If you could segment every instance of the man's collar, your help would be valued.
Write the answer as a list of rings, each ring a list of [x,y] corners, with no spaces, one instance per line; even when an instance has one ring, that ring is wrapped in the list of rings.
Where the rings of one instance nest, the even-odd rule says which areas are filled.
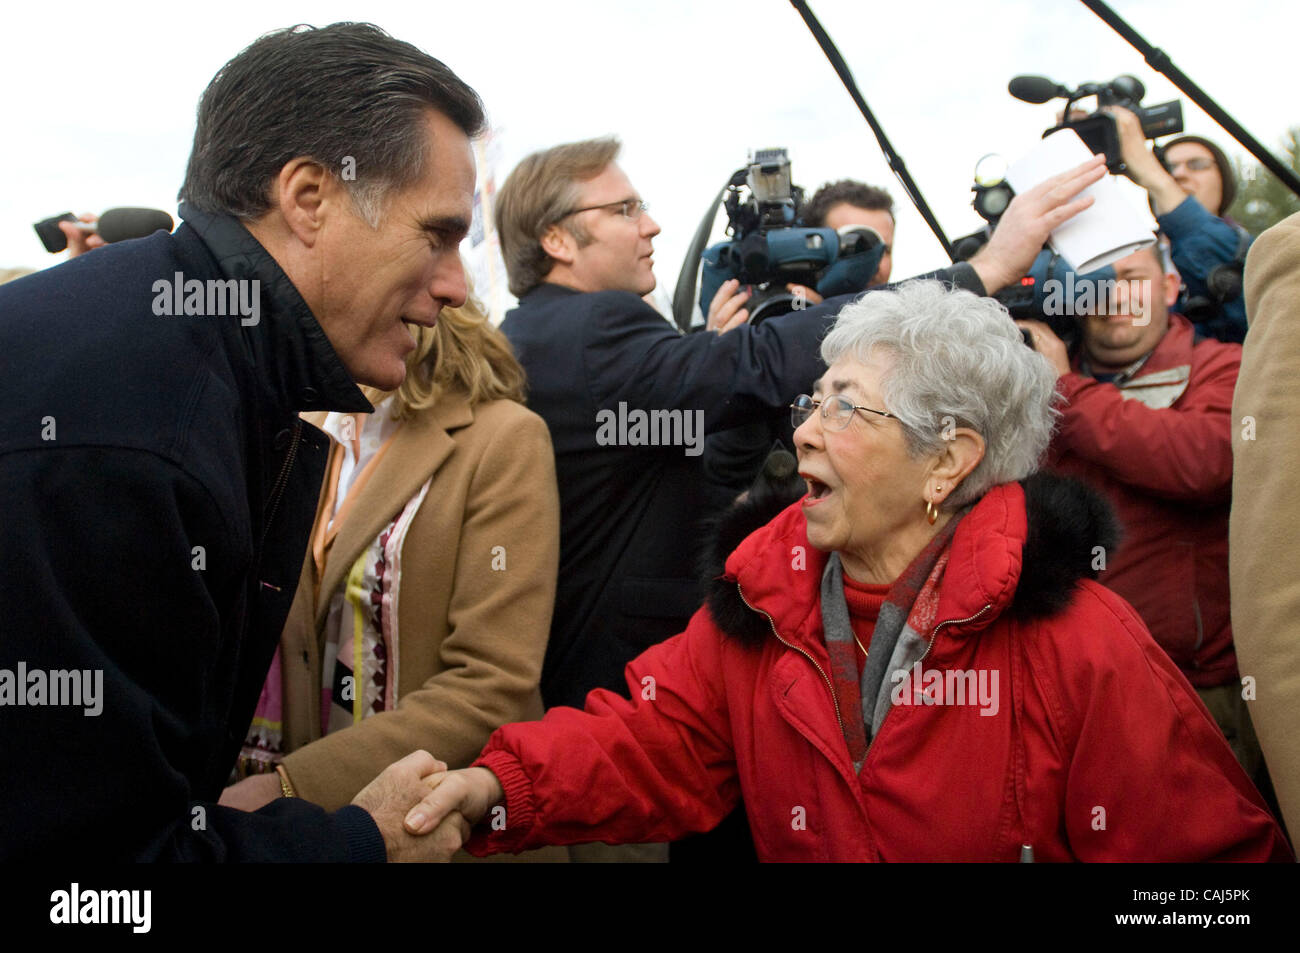
[[[287,275],[254,236],[235,217],[207,212],[182,202],[179,215],[201,239],[226,277],[238,280],[258,280],[261,297],[260,319],[256,325],[240,327],[269,398],[279,405],[295,411],[327,410],[368,413],[373,410],[335,351],[313,313]]]
[[[1171,310],[1168,314],[1168,325],[1165,332],[1150,351],[1114,375],[1111,382],[1122,387],[1143,370],[1152,373],[1162,371],[1172,367],[1190,363],[1193,340],[1193,327],[1187,319]],[[1091,366],[1086,354],[1081,349],[1079,361],[1079,372],[1087,376],[1095,377],[1097,373]]]
[[[525,293],[521,300],[535,298],[540,300],[575,295],[585,293],[568,286],[548,281],[544,281]]]

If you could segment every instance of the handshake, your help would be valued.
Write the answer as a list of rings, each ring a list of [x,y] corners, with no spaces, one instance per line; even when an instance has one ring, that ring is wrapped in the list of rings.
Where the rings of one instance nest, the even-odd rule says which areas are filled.
[[[369,812],[382,834],[389,862],[446,862],[469,839],[472,826],[484,818],[504,797],[503,788],[493,773],[485,768],[474,768],[452,771],[426,751],[418,750],[392,764],[356,795],[351,803]]]

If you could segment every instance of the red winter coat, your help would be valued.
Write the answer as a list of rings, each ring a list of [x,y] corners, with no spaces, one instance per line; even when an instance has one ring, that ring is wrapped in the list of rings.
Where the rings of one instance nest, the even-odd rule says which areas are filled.
[[[1093,540],[1109,541],[1114,519],[1097,495],[1077,482],[1042,474],[991,490],[962,521],[954,536],[926,668],[997,671],[1000,706],[992,717],[973,706],[895,706],[889,711],[856,778],[838,719],[859,716],[840,709],[829,679],[830,663],[822,638],[818,591],[826,556],[809,547],[801,509],[792,506],[738,545],[687,631],[643,653],[626,668],[633,701],[600,689],[588,695],[585,711],[556,707],[540,722],[506,726],[495,733],[477,763],[495,772],[506,792],[504,830],[481,825],[467,847],[473,853],[524,849],[550,843],[668,841],[713,827],[744,797],[758,857],[768,861],[1017,861],[1028,843],[1036,860],[1285,860],[1291,856],[1281,833],[1194,692],[1125,601],[1086,578]]]
[[[1228,525],[1232,482],[1231,405],[1242,354],[1241,346],[1208,339],[1193,344],[1193,327],[1184,317],[1170,314],[1170,327],[1136,377],[1122,389],[1077,373],[1063,375],[1058,386],[1066,401],[1060,427],[1049,454],[1048,468],[1083,479],[1106,495],[1119,516],[1124,535],[1117,552],[1109,553],[1099,580],[1132,604],[1155,638],[1195,686],[1208,688],[1234,681],[1238,673],[1232,639],[1229,598]],[[1181,375],[1186,385],[1153,386]],[[1124,393],[1149,395],[1151,406]]]

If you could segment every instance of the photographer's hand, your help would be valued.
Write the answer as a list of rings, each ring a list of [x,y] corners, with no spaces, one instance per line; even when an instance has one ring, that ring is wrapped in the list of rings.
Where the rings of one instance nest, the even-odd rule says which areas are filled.
[[[95,232],[86,232],[70,222],[64,221],[58,223],[59,228],[65,234],[67,241],[68,259],[74,258],[96,248],[104,246],[106,242]],[[90,224],[95,224],[98,220],[94,214],[84,213],[78,217],[80,221]]]
[[[738,290],[740,287],[738,279],[730,279],[721,285],[710,305],[706,322],[706,330],[722,334],[746,322],[750,316],[749,311],[741,306],[751,297],[751,290]]]
[[[1059,377],[1071,371],[1067,349],[1064,343],[1046,323],[1032,320],[1016,320],[1016,325],[1030,332],[1034,349],[1044,356],[1052,366]]]
[[[1115,119],[1119,135],[1122,159],[1126,167],[1125,174],[1150,194],[1157,214],[1167,214],[1184,201],[1188,195],[1178,184],[1146,145],[1139,118],[1130,110],[1117,106],[1107,106],[1102,109]]]
[[[1092,204],[1092,196],[1077,197],[1081,191],[1101,179],[1106,173],[1104,156],[1096,155],[1077,167],[1047,179],[1032,189],[1014,197],[988,242],[969,262],[979,276],[987,294],[991,295],[1025,275],[1052,230]]]

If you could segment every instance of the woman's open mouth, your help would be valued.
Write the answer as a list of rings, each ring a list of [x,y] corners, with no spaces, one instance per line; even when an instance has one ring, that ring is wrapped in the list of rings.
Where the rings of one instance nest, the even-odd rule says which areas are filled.
[[[824,500],[831,494],[832,490],[828,485],[817,479],[806,474],[801,474],[807,483],[808,490],[803,502],[806,505],[812,505]]]

